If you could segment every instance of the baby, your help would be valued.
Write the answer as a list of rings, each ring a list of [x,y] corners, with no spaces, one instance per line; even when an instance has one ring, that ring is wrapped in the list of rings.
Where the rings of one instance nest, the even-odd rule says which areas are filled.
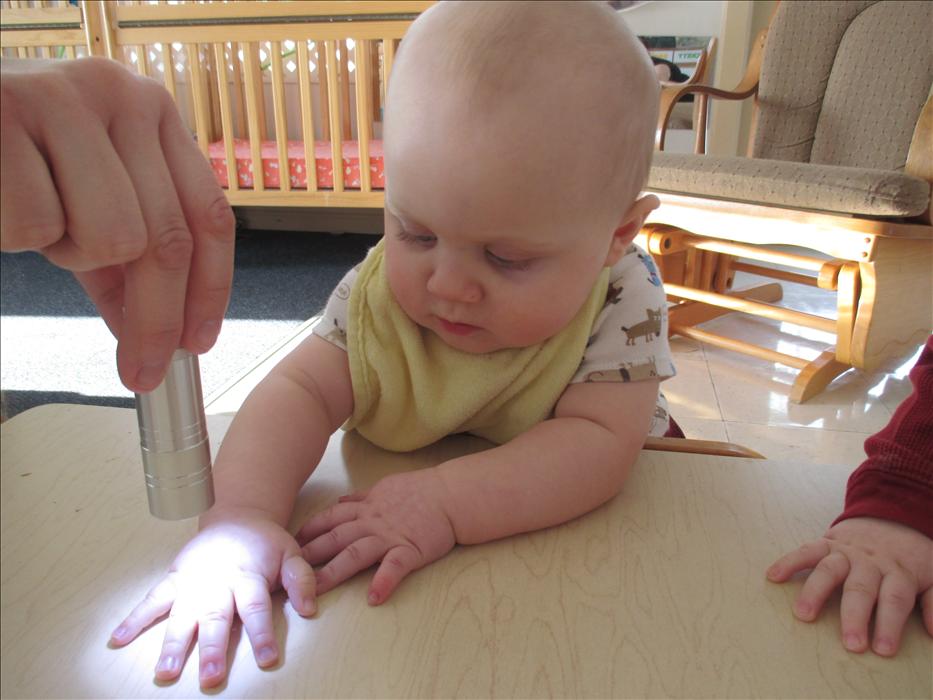
[[[669,425],[658,382],[674,374],[667,342],[665,297],[651,259],[631,242],[658,199],[639,195],[650,165],[658,103],[658,83],[646,51],[604,2],[454,2],[435,5],[412,23],[390,79],[385,132],[386,191],[385,237],[334,292],[316,332],[279,364],[248,398],[230,428],[215,465],[216,505],[201,518],[200,531],[179,554],[167,575],[113,633],[113,644],[125,644],[170,610],[157,679],[177,678],[196,629],[199,637],[201,684],[215,686],[226,675],[226,649],[235,608],[242,619],[259,666],[275,665],[279,652],[272,622],[270,591],[282,585],[299,614],[313,615],[316,597],[376,563],[368,602],[382,604],[407,574],[444,556],[457,544],[475,544],[562,523],[598,507],[620,491],[648,433],[663,435]],[[320,459],[332,433],[343,426],[390,450],[413,450],[451,433],[468,432],[488,438],[498,446],[421,470],[394,474],[307,520],[295,538],[284,529],[300,489]]]

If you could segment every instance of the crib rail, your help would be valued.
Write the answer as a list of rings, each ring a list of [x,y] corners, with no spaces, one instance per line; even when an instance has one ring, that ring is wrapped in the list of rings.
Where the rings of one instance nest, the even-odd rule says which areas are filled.
[[[122,62],[133,70],[161,82],[173,96],[202,153],[208,158],[233,205],[319,207],[383,207],[381,119],[387,81],[399,42],[414,18],[434,2],[408,0],[357,2],[295,0],[291,2],[154,2],[82,0],[80,9],[37,0],[4,0],[3,32],[4,55],[32,56],[33,47],[53,36],[36,29],[39,20],[56,23],[55,44],[76,47],[63,57],[100,53]],[[12,30],[16,22],[32,30]]]
[[[93,37],[89,42],[88,28],[83,18],[81,9],[71,5],[65,0],[0,0],[0,48],[4,57],[57,59],[62,58],[75,58],[90,55],[89,46],[94,46]]]

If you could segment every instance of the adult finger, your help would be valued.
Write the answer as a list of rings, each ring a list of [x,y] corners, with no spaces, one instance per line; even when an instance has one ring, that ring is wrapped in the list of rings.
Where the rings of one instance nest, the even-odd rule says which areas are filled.
[[[257,664],[261,667],[273,666],[279,658],[279,649],[274,633],[269,587],[267,581],[261,576],[244,574],[234,585],[233,594],[237,612],[247,632]]]
[[[386,552],[386,545],[381,539],[375,536],[368,536],[351,543],[324,567],[317,572],[317,589],[318,595],[325,593],[357,573],[368,568],[380,560]]]
[[[4,114],[0,163],[0,180],[4,184],[0,190],[0,249],[6,252],[35,251],[48,247],[65,235],[65,216],[46,162],[25,130],[17,124],[7,125],[7,115]]]
[[[377,605],[386,601],[400,583],[407,575],[421,566],[422,562],[422,557],[414,548],[405,546],[396,546],[385,554],[371,584],[368,599],[370,605]]]
[[[792,552],[785,554],[773,563],[766,572],[766,577],[775,582],[784,582],[797,572],[802,570],[814,568],[830,551],[829,546],[824,540],[805,544]]]
[[[127,644],[137,637],[142,630],[164,615],[169,612],[175,599],[176,591],[174,577],[169,575],[148,591],[143,601],[141,601],[117,627],[111,634],[111,642],[119,646]]]
[[[358,502],[363,500],[367,497],[369,493],[369,489],[365,489],[365,490],[343,495],[338,498],[338,503],[353,502]]]
[[[148,236],[148,248],[142,256],[126,266],[124,319],[118,344],[118,366],[123,384],[137,391],[151,391],[161,381],[172,353],[179,347],[183,330],[189,270],[194,244],[170,173],[158,140],[139,139],[137,130],[145,126],[147,118],[141,114],[139,120],[143,126],[127,124],[125,119],[116,121],[111,130],[114,144],[121,156],[137,193]],[[151,133],[158,133],[156,124],[152,124]],[[148,117],[154,122],[159,115]]]
[[[915,583],[900,569],[895,569],[884,576],[880,587],[872,646],[874,652],[883,656],[894,656],[897,652],[904,626],[916,603],[917,592]]]
[[[218,589],[210,597],[211,605],[198,615],[199,678],[202,687],[212,687],[221,683],[226,675],[227,667],[226,656],[233,619],[233,597],[228,588],[223,594]]]
[[[850,651],[861,653],[868,648],[868,625],[877,599],[882,578],[881,571],[876,567],[866,563],[854,562],[843,586],[843,592],[840,606],[841,630],[843,645]]]
[[[841,552],[830,552],[827,556],[820,560],[806,580],[797,598],[794,608],[795,615],[801,620],[808,621],[815,619],[829,595],[845,580],[850,570],[849,560]]]
[[[124,291],[125,279],[124,270],[122,264],[84,272],[74,272],[75,277],[96,307],[113,335],[119,339],[124,313]]]
[[[358,511],[358,506],[354,503],[339,503],[311,517],[304,523],[295,536],[299,545],[305,544],[319,536],[343,523],[347,522],[356,518]]]
[[[49,118],[41,136],[64,212],[67,235],[42,251],[55,264],[66,269],[82,271],[132,261],[144,253],[147,243],[147,231],[133,184],[100,118],[91,111],[77,107],[67,115]]]
[[[337,526],[312,540],[303,546],[301,550],[303,558],[310,564],[315,565],[329,561],[350,544],[355,541],[360,539],[368,534],[365,527],[356,519]]]
[[[205,352],[212,347],[219,333],[231,291],[234,265],[235,229],[235,216],[210,167],[183,124],[170,96],[163,91],[161,98],[162,110],[160,137],[165,158],[179,196],[182,209],[193,239],[193,252],[188,282],[182,346],[195,353]]]
[[[301,555],[297,554],[287,558],[283,563],[281,573],[281,581],[284,588],[294,609],[302,616],[310,616],[316,612],[316,577],[312,568]]]

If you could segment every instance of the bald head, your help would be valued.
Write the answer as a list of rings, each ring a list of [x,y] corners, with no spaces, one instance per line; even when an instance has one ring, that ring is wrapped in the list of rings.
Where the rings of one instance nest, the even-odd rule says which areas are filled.
[[[646,51],[614,11],[602,2],[469,2],[440,2],[418,17],[406,34],[391,77],[386,119],[387,176],[391,191],[394,162],[405,158],[430,139],[459,144],[463,157],[484,158],[491,168],[513,173],[515,197],[521,198],[531,184],[557,186],[563,205],[589,211],[605,206],[609,219],[624,212],[644,185],[650,163],[657,112],[659,85]],[[437,149],[423,148],[426,156]]]

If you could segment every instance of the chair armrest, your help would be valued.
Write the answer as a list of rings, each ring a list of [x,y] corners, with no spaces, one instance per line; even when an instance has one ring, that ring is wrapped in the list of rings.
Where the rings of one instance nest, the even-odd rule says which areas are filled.
[[[658,123],[656,133],[656,149],[663,150],[669,121],[674,107],[679,100],[689,94],[699,94],[702,113],[701,121],[705,125],[706,120],[705,116],[708,97],[733,100],[745,99],[757,93],[760,75],[762,57],[768,29],[759,31],[752,46],[744,76],[733,90],[726,90],[703,84],[685,84],[679,87],[663,87],[661,93]]]

